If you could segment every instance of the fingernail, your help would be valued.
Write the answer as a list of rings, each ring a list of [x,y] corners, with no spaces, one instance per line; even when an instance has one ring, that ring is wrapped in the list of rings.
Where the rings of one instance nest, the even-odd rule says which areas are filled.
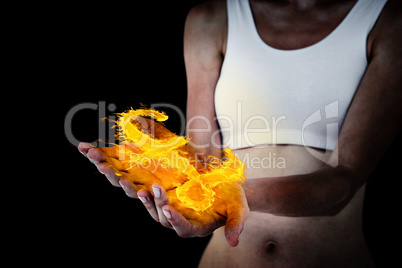
[[[139,199],[144,203],[148,202],[147,201],[147,198],[145,197],[138,196]]]
[[[160,189],[155,187],[152,187],[155,198],[160,198],[161,194]]]
[[[124,190],[126,186],[123,184],[121,180],[120,179],[119,183]]]
[[[165,210],[162,210],[163,214],[167,217],[165,218],[171,219],[171,217],[172,217],[170,212]]]

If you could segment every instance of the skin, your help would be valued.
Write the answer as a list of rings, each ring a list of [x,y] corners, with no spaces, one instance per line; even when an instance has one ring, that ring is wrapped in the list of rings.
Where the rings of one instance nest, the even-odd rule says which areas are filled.
[[[92,161],[114,186],[121,186],[129,197],[141,199],[153,218],[168,228],[172,228],[182,237],[201,236],[215,232],[201,260],[200,267],[230,267],[235,266],[278,267],[369,267],[373,266],[364,242],[361,227],[361,218],[365,184],[371,172],[400,129],[398,122],[402,122],[402,110],[400,104],[402,100],[401,85],[402,55],[400,51],[402,40],[400,33],[402,29],[401,4],[391,0],[385,7],[367,40],[368,67],[352,101],[340,133],[337,146],[328,159],[329,163],[339,162],[335,167],[324,164],[310,155],[304,148],[295,145],[265,146],[236,150],[240,157],[247,154],[261,158],[272,152],[288,161],[285,169],[248,168],[246,183],[239,189],[233,190],[243,197],[237,200],[239,214],[229,210],[220,211],[224,217],[217,220],[213,218],[205,222],[194,221],[184,212],[180,213],[169,200],[168,193],[158,184],[152,184],[152,191],[141,189],[127,173],[117,177],[118,167],[111,162],[112,155],[84,143],[79,145],[79,150]],[[205,156],[218,154],[213,144],[220,144],[220,139],[212,134],[219,128],[215,120],[214,93],[225,54],[227,33],[226,1],[213,1],[193,8],[187,18],[184,39],[184,50],[188,83],[188,119],[198,115],[206,117],[212,124],[211,132],[194,132],[189,134],[194,143],[211,145],[198,151]],[[309,46],[323,39],[339,24],[356,1],[323,1],[313,0],[275,1],[262,1],[252,0],[251,5],[257,29],[263,41],[278,49],[295,49]],[[192,128],[205,129],[205,122],[194,120]],[[225,228],[216,229],[224,224]]]

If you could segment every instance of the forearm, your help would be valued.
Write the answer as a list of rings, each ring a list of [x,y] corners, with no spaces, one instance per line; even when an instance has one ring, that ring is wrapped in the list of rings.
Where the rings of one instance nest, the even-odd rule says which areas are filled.
[[[245,191],[249,207],[251,211],[263,212],[281,216],[291,216],[295,217],[335,215],[349,202],[361,185],[357,185],[356,180],[352,179],[354,175],[351,171],[343,167],[339,166],[335,168],[327,167],[316,172],[307,174],[281,177],[255,179],[246,181],[243,187]]]

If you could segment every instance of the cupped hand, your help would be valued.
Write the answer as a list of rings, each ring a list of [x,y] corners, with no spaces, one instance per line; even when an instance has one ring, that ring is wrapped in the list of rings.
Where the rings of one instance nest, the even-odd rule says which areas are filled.
[[[154,220],[160,222],[163,226],[174,229],[180,237],[187,237],[204,236],[208,235],[221,226],[225,226],[225,235],[229,245],[234,246],[238,244],[240,234],[242,230],[249,211],[244,192],[241,186],[236,183],[223,183],[213,188],[216,193],[214,202],[212,206],[206,210],[197,212],[183,204],[177,197],[176,192],[176,187],[183,184],[188,178],[179,176],[167,176],[166,167],[157,163],[150,162],[146,168],[138,166],[133,166],[132,162],[127,160],[127,154],[122,158],[122,153],[130,152],[136,154],[135,148],[124,148],[128,150],[120,150],[119,146],[99,148],[87,143],[81,143],[78,147],[79,151],[93,163],[94,163],[100,172],[105,175],[112,185],[118,187],[122,187],[128,196],[134,198],[139,198],[147,209]]]
[[[184,176],[166,177],[166,168],[160,163],[150,162],[144,166],[133,165],[129,158],[138,153],[137,148],[128,146],[123,147],[119,145],[111,147],[96,147],[88,143],[79,143],[78,150],[96,166],[100,173],[104,174],[111,184],[116,187],[121,187],[130,198],[139,198],[144,204],[153,219],[162,223],[166,228],[170,226],[164,219],[163,215],[159,215],[155,205],[154,198],[151,193],[153,184],[158,184],[162,187],[169,190],[181,185],[186,179]]]
[[[127,163],[119,159],[119,151],[117,146],[111,147],[96,147],[88,143],[81,142],[78,147],[78,150],[86,157],[96,166],[100,173],[104,174],[111,184],[116,187],[123,187],[123,189],[127,188],[126,194],[133,198],[138,198],[137,193],[140,190],[145,188],[140,186],[142,185],[134,182],[133,176],[126,171]]]
[[[225,226],[225,236],[229,245],[235,247],[239,242],[239,238],[244,226],[249,210],[247,202],[243,188],[238,183],[222,183],[214,188],[216,193],[215,200],[211,207],[203,211],[196,212],[194,209],[187,208],[177,197],[175,188],[167,192],[159,185],[154,185],[154,189],[155,203],[161,223],[166,227],[172,227],[180,237],[202,237],[210,234],[221,226]],[[157,193],[155,196],[155,189]]]

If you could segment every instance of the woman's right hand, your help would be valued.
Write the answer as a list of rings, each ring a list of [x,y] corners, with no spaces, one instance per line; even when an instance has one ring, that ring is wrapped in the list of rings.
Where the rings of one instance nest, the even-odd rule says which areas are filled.
[[[166,180],[161,181],[158,177],[143,169],[134,168],[130,168],[130,161],[126,161],[119,158],[120,150],[120,146],[108,147],[96,147],[88,143],[79,143],[78,150],[96,166],[100,173],[104,174],[111,184],[116,187],[121,187],[129,197],[141,200],[153,219],[161,223],[166,227],[171,227],[167,222],[164,216],[157,211],[155,203],[154,196],[155,195],[153,185],[159,185],[166,189],[170,189],[174,188],[172,181],[176,184],[180,177],[170,181]],[[160,167],[155,167],[153,171],[157,176],[160,169]],[[128,148],[123,148],[128,150]]]
[[[104,174],[111,184],[116,187],[121,187],[129,197],[134,198],[138,198],[142,201],[147,200],[153,200],[153,196],[142,184],[136,183],[132,173],[131,174],[126,171],[127,165],[125,162],[119,160],[119,152],[117,146],[111,147],[105,147],[99,148],[87,143],[81,142],[78,147],[78,150],[86,157],[96,166],[100,173]]]

